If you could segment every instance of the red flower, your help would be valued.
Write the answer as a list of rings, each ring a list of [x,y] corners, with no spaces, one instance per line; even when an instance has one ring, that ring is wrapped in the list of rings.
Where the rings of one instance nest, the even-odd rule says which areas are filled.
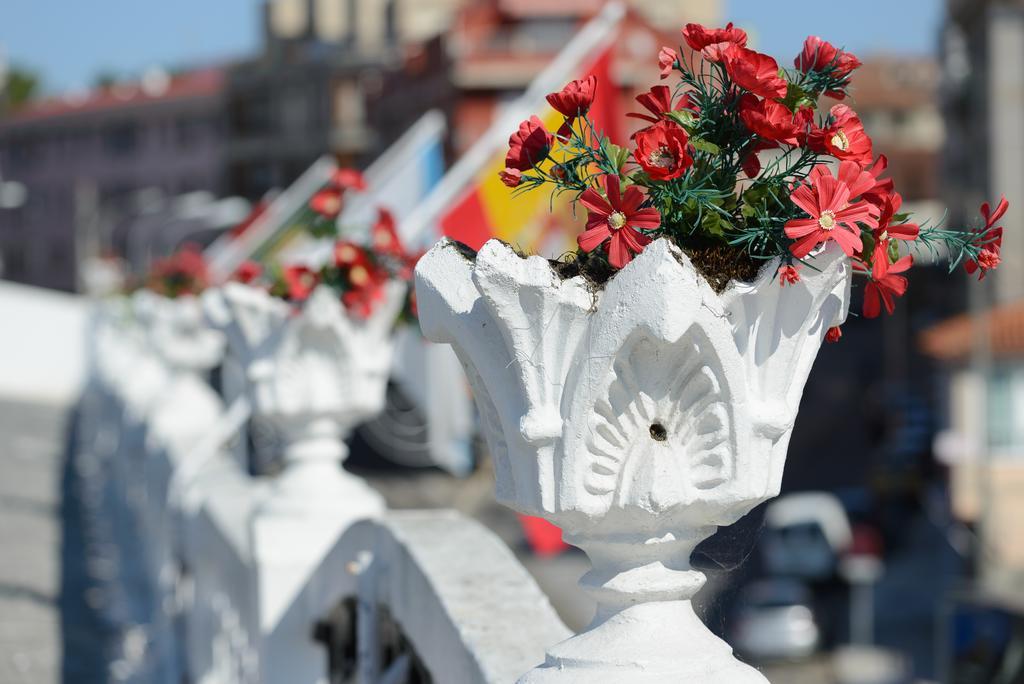
[[[796,146],[798,142],[798,136],[800,129],[800,124],[797,118],[791,110],[783,104],[770,100],[760,100],[751,94],[746,94],[741,97],[738,105],[740,118],[749,130],[764,139]]]
[[[349,288],[342,295],[342,301],[350,313],[364,319],[369,317],[378,303],[384,298],[384,286],[387,281],[387,273],[382,269],[375,267],[368,261],[357,263],[347,270],[346,277]]]
[[[626,113],[627,117],[640,119],[651,123],[655,123],[666,118],[666,114],[672,111],[692,108],[689,96],[685,93],[674,107],[672,101],[672,92],[668,86],[662,85],[655,85],[647,92],[636,96],[635,100],[651,113],[650,115],[641,113]]]
[[[679,58],[675,50],[668,47],[662,47],[659,52],[658,57],[660,72],[660,78],[665,79],[670,75],[675,65]]]
[[[499,177],[505,186],[512,188],[519,186],[522,181],[522,170],[508,167],[498,173]]]
[[[808,36],[805,40],[802,52],[794,59],[794,65],[800,72],[821,71],[832,69],[831,73],[838,78],[848,77],[853,71],[861,66],[861,62],[851,53],[839,49],[828,42],[816,36]]]
[[[920,231],[918,224],[908,223],[892,225],[895,214],[899,213],[902,202],[901,196],[897,193],[893,193],[886,198],[881,208],[877,227],[873,228],[873,233],[879,244],[887,244],[892,239],[908,241],[916,240]]]
[[[730,78],[738,85],[754,94],[765,98],[778,99],[785,97],[787,90],[787,82],[779,76],[779,68],[777,62],[769,56],[732,44],[723,52],[723,60],[725,68]]]
[[[876,208],[863,201],[849,204],[851,191],[848,185],[832,175],[824,165],[818,165],[809,177],[809,183],[800,185],[791,192],[792,202],[811,216],[806,219],[792,219],[785,224],[785,234],[795,241],[790,247],[792,254],[798,258],[803,258],[812,251],[817,244],[833,239],[849,257],[862,249],[859,222],[873,227],[877,225]]]
[[[753,145],[745,154],[741,161],[741,166],[747,177],[752,179],[760,173],[761,169],[761,163],[758,156],[759,152],[776,148],[777,144],[771,141],[759,140],[755,140]]]
[[[662,121],[637,133],[635,139],[637,147],[633,154],[636,160],[651,179],[661,181],[670,180],[684,175],[693,162],[687,150],[688,136],[683,128],[671,122]]]
[[[343,191],[350,189],[359,191],[363,191],[367,188],[367,184],[362,173],[356,169],[346,168],[341,168],[334,172],[329,183],[334,187]]]
[[[326,188],[316,193],[312,198],[309,203],[310,208],[317,213],[328,219],[334,219],[340,214],[343,204],[343,191],[336,188]]]
[[[506,156],[506,166],[523,171],[529,170],[546,159],[550,150],[553,140],[553,135],[546,131],[540,119],[536,115],[521,123],[518,130],[510,136],[509,143],[510,148]]]
[[[976,231],[975,244],[982,245],[982,249],[976,260],[970,260],[965,263],[966,272],[972,275],[980,269],[979,280],[983,279],[988,271],[997,267],[1001,261],[1000,255],[1003,230],[1002,226],[994,226],[1004,215],[1008,209],[1008,201],[1002,196],[995,210],[991,210],[989,203],[985,202],[981,206],[981,212],[985,221],[984,226]]]
[[[405,252],[397,231],[396,221],[392,213],[384,208],[379,208],[377,220],[371,231],[371,243],[375,252],[394,257],[402,257]]]
[[[894,183],[891,178],[879,179],[879,177],[887,168],[887,157],[880,154],[874,163],[866,169],[875,180],[873,187],[862,195],[862,199],[880,208],[880,210],[886,200],[894,191]]]
[[[908,270],[913,265],[913,257],[909,255],[903,257],[893,264],[889,263],[887,256],[883,254],[881,258],[872,259],[871,279],[866,286],[864,296],[863,315],[867,318],[876,318],[880,313],[882,303],[888,313],[892,314],[894,310],[894,297],[902,296],[906,291],[908,284],[907,278],[899,274]]]
[[[262,275],[262,266],[257,262],[250,260],[246,260],[237,268],[233,276],[235,281],[245,284],[250,284]]]
[[[368,258],[364,249],[359,245],[353,242],[344,240],[339,240],[335,243],[334,250],[334,257],[335,265],[340,268],[350,268],[356,264],[368,262]]]
[[[839,341],[842,337],[842,332],[841,327],[837,326],[833,326],[828,329],[825,336],[825,341],[829,343],[835,343]]]
[[[287,291],[287,297],[294,301],[303,301],[308,298],[312,292],[319,283],[319,275],[304,265],[293,265],[287,266],[283,269],[283,277]]]
[[[872,160],[872,141],[866,133],[858,116],[847,105],[837,104],[831,108],[830,113],[832,122],[828,127],[812,130],[807,144],[815,151],[828,154],[840,160],[852,160],[866,167]]]
[[[585,79],[574,80],[568,84],[558,93],[552,93],[546,96],[547,102],[557,111],[565,117],[565,121],[558,132],[558,136],[567,137],[571,134],[571,127],[576,117],[585,115],[592,104],[596,95],[597,79],[596,75],[591,75]]]
[[[588,188],[579,199],[588,210],[587,228],[577,239],[580,248],[587,252],[592,252],[605,243],[609,243],[609,263],[616,268],[621,268],[631,261],[635,253],[639,253],[653,239],[639,231],[656,229],[660,226],[661,216],[655,208],[639,208],[646,198],[636,186],[628,187],[623,196],[618,176],[606,175],[604,179],[607,200],[592,188]]]
[[[801,281],[798,269],[791,265],[785,265],[779,268],[779,273],[780,285],[784,286],[788,284],[795,284]]]
[[[747,44],[747,34],[742,29],[734,28],[731,22],[723,29],[708,29],[700,24],[690,23],[682,30],[683,37],[688,46],[695,51],[701,51],[704,58],[710,61],[717,62],[722,60],[724,52],[732,45],[743,47]]]

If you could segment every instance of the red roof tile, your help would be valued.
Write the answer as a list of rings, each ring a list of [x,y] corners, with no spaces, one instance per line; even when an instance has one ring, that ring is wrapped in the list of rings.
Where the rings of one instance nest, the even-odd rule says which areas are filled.
[[[68,115],[100,111],[175,99],[212,96],[222,92],[225,81],[225,70],[220,68],[209,68],[173,75],[164,89],[146,91],[141,84],[121,84],[108,88],[94,90],[78,99],[68,96],[51,98],[35,102],[12,113],[3,123],[16,123],[31,122]]]
[[[971,354],[975,339],[977,319],[967,313],[944,321],[924,331],[920,338],[922,350],[928,355],[943,361],[953,362],[967,359]],[[1024,300],[994,308],[984,315],[987,321],[992,355],[998,357],[1024,356]]]

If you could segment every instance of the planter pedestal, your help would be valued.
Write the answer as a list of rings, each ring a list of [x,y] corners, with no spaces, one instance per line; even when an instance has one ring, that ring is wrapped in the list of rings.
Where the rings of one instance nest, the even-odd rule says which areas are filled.
[[[849,263],[838,249],[817,255],[800,283],[782,288],[776,280],[776,261],[765,266],[755,283],[733,283],[721,294],[714,292],[677,247],[660,238],[598,290],[580,277],[561,280],[543,258],[522,258],[500,242],[489,241],[475,257],[447,240],[438,244],[418,263],[416,284],[421,326],[428,339],[452,344],[466,368],[495,467],[498,500],[527,515],[540,516],[564,529],[566,540],[586,551],[594,567],[580,582],[598,601],[598,613],[591,627],[548,651],[546,662],[520,679],[523,683],[764,682],[762,675],[733,658],[730,646],[713,635],[694,614],[690,600],[703,584],[705,576],[689,567],[692,550],[719,527],[732,524],[758,504],[778,494],[789,439],[806,379],[826,331],[846,317],[850,282]]]

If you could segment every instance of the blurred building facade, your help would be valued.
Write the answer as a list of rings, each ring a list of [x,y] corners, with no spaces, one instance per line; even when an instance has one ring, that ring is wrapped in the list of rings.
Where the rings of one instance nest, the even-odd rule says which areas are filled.
[[[434,30],[448,2],[425,2],[417,8],[390,0],[273,0],[264,6],[264,50],[260,55],[230,68],[227,85],[229,190],[252,200],[295,179],[319,156],[331,152],[344,164],[363,166],[374,159],[427,109],[446,109],[451,99],[444,47]],[[424,9],[435,4],[434,12]]]
[[[203,189],[217,194],[225,190],[224,162],[226,155],[224,103],[225,71],[216,68],[171,75],[154,71],[139,83],[114,85],[79,97],[64,97],[41,101],[0,120],[0,167],[5,178],[20,181],[28,190],[21,207],[0,210],[0,256],[3,260],[3,276],[11,280],[65,290],[75,290],[78,285],[78,265],[83,255],[97,254],[110,246],[109,227],[124,215],[135,211],[137,191],[146,189],[169,196]]]
[[[1001,223],[1005,226],[999,269],[971,288],[970,311],[933,327],[922,337],[924,349],[946,368],[946,429],[939,441],[939,454],[951,469],[953,509],[959,519],[978,527],[979,537],[975,550],[979,580],[985,589],[1017,596],[1024,587],[1024,545],[1018,528],[1024,517],[1024,270],[1024,206],[1024,23],[1024,3],[1020,0],[946,0],[947,18],[940,41],[943,74],[942,105],[949,137],[943,160],[943,192],[951,208],[950,220],[954,225],[975,222],[982,201],[996,202],[1001,194],[1010,199],[1009,210]]]

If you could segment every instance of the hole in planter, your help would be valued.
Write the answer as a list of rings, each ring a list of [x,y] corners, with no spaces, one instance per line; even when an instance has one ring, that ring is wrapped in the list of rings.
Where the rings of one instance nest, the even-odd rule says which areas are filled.
[[[653,423],[650,427],[650,435],[652,439],[659,442],[667,440],[667,429],[660,423]]]

